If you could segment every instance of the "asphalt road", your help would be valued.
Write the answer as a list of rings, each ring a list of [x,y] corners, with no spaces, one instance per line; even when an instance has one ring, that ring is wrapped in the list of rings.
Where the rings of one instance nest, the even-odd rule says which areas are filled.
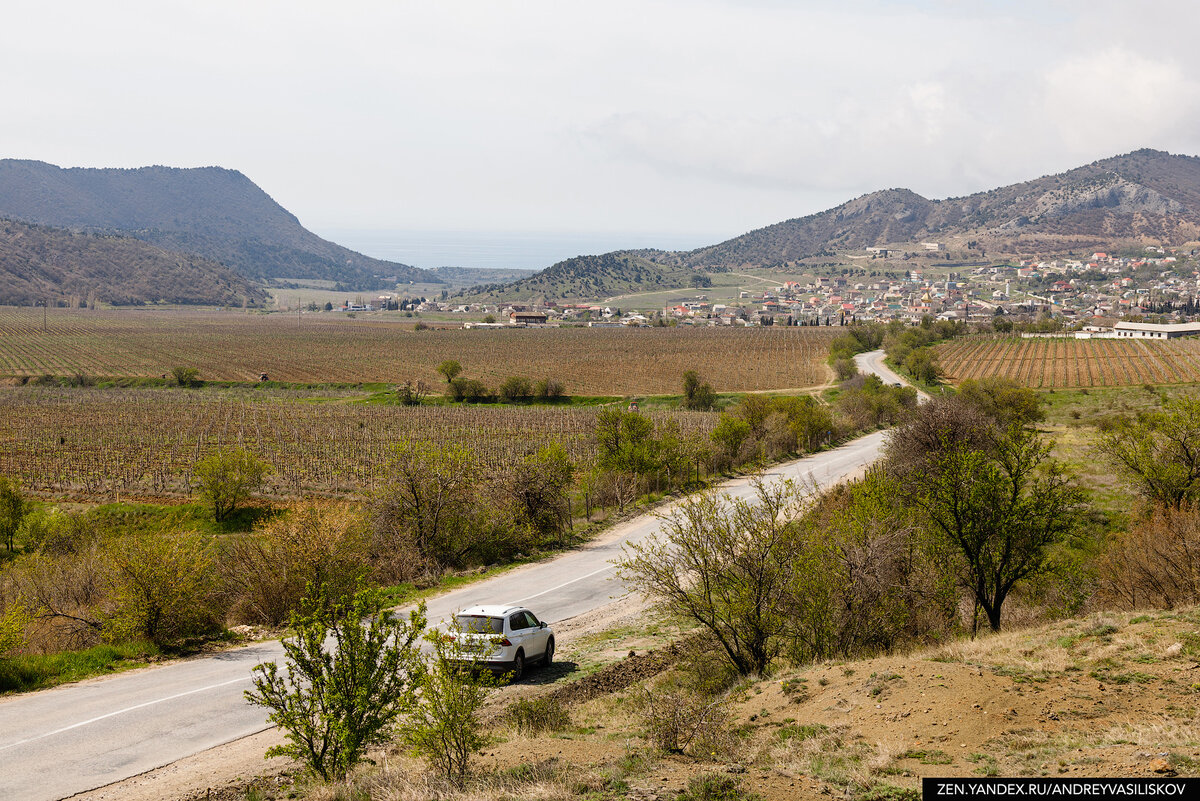
[[[280,658],[283,650],[277,640],[167,665],[82,682],[0,701],[0,798],[33,801],[60,799],[134,776],[267,728],[264,710],[248,705],[241,694],[251,686],[250,675],[255,664]],[[439,596],[428,603],[431,622],[471,604],[515,602],[530,606],[540,618],[552,623],[595,609],[627,591],[615,577],[613,562],[625,544],[653,536],[661,524],[656,515],[644,515],[620,525],[586,547]],[[877,460],[885,432],[875,432],[837,448],[772,468],[767,476],[797,478],[826,488]],[[859,357],[862,371],[878,370],[886,382],[901,381],[870,354]],[[753,491],[748,478],[722,484],[723,490],[734,496],[749,497]]]

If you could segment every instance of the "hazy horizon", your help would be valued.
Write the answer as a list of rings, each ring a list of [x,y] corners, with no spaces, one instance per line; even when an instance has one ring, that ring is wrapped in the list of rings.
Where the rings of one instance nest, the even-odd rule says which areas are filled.
[[[628,232],[580,232],[558,231],[322,228],[313,231],[324,238],[369,256],[427,269],[445,266],[472,268],[502,268],[540,270],[565,259],[581,255],[594,255],[625,249],[656,248],[667,250],[690,250],[722,241],[738,234],[703,234]]]

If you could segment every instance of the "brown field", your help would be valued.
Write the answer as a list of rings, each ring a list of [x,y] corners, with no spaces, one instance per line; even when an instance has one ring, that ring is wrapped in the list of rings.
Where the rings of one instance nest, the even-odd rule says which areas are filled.
[[[138,389],[72,389],[27,386],[0,388],[0,475],[18,476],[27,489],[40,495],[86,499],[145,499],[187,496],[192,467],[200,457],[225,444],[247,447],[274,468],[263,494],[273,497],[366,493],[374,486],[399,443],[419,441],[471,447],[486,468],[496,468],[554,440],[564,445],[575,462],[586,468],[595,456],[594,421],[601,407],[519,407],[497,406],[460,407],[367,405],[343,399],[326,402],[297,400],[295,392]],[[704,412],[650,411],[654,422],[676,421],[683,433],[699,432],[707,436],[718,416]]]
[[[965,379],[997,375],[1008,377],[1030,388],[1058,388],[1173,384],[1200,382],[1200,339],[1189,338],[1157,342],[1107,339],[1078,340],[1071,338],[964,337],[936,346],[938,358],[949,381],[957,383]]]
[[[81,375],[93,378],[166,375],[175,366],[196,367],[204,380],[254,381],[264,372],[275,382],[396,382],[423,380],[435,386],[443,381],[434,368],[443,360],[456,359],[464,366],[464,377],[477,378],[493,386],[513,374],[534,379],[556,377],[571,395],[634,395],[679,393],[682,373],[694,368],[719,391],[766,390],[817,386],[832,376],[825,362],[834,328],[707,328],[455,330],[413,330],[414,319],[380,314],[349,319],[341,315],[318,313],[295,316],[210,311],[88,310],[50,309],[44,332],[42,310],[0,307],[0,376]]]

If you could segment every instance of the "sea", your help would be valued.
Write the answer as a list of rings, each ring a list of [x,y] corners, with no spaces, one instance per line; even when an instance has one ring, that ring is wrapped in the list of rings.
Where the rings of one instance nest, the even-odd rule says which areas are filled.
[[[534,232],[530,231],[322,229],[319,233],[322,237],[369,256],[422,268],[453,267],[540,270],[565,259],[581,255],[591,255],[626,249],[657,248],[665,250],[690,250],[722,241],[728,235],[631,232]]]

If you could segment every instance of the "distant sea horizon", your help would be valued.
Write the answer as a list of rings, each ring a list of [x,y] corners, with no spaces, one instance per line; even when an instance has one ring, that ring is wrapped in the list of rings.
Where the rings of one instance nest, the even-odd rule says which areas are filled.
[[[729,236],[697,234],[630,232],[562,232],[447,230],[379,230],[324,228],[317,233],[324,238],[368,256],[423,268],[449,266],[469,268],[498,268],[540,270],[565,259],[581,255],[595,255],[623,249],[656,248],[667,250],[690,250],[723,241]]]

